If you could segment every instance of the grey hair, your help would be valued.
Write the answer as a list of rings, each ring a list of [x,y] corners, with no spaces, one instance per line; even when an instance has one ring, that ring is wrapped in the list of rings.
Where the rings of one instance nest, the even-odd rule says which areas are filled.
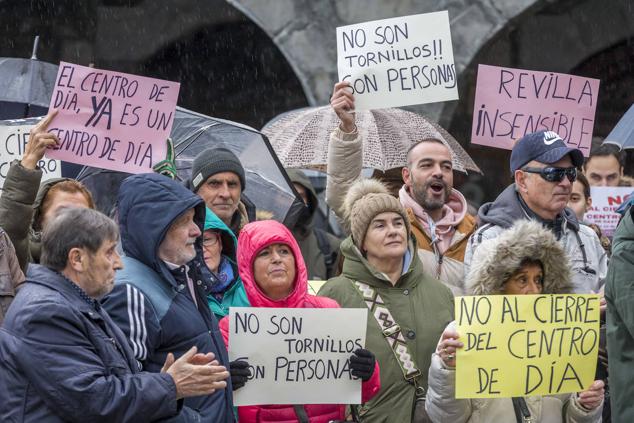
[[[115,222],[100,212],[92,209],[84,208],[69,207],[60,209],[44,231],[42,238],[42,247],[40,263],[45,266],[54,270],[61,271],[66,267],[69,253],[72,248],[86,248],[90,253],[94,253],[102,246],[105,241],[119,241],[119,229]]]

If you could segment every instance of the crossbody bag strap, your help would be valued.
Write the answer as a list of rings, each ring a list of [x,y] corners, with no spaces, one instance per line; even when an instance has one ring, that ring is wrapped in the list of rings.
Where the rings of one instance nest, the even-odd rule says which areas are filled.
[[[297,404],[292,406],[296,415],[300,423],[310,423],[307,413],[303,405],[299,404]]]
[[[516,418],[517,423],[529,423],[533,422],[533,420],[524,397],[513,397],[512,400]]]
[[[421,374],[409,349],[400,327],[385,304],[381,297],[374,288],[363,282],[355,281],[353,284],[364,301],[380,328],[401,369],[404,378],[409,382],[415,385],[417,389],[417,396],[424,396],[424,391],[418,392],[422,388],[417,385],[416,380]]]

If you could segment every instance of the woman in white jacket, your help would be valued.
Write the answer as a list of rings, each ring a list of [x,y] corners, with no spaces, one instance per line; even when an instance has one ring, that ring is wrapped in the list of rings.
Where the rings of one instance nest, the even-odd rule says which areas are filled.
[[[589,423],[600,422],[604,395],[603,381],[595,381],[589,389],[581,393],[523,397],[515,406],[511,398],[481,399],[455,399],[455,349],[464,347],[455,328],[455,322],[451,322],[446,328],[432,357],[432,364],[429,371],[429,386],[427,394],[426,409],[431,419],[437,423],[531,422],[536,423]],[[498,237],[482,243],[475,253],[465,286],[469,295],[485,295],[498,294],[515,295],[538,294],[558,294],[571,292],[571,271],[565,252],[551,233],[536,222],[525,220],[517,223]],[[524,408],[524,413],[530,413],[530,420],[524,420],[520,408]]]

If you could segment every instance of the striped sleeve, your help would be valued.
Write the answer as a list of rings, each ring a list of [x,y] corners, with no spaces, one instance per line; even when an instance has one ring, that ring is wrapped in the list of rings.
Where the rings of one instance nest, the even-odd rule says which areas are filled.
[[[129,284],[124,283],[122,284],[116,284],[112,292],[102,300],[102,304],[112,319],[119,327],[127,337],[132,350],[137,360],[143,364],[154,351],[153,345],[156,345],[156,340],[158,336],[158,324],[154,315],[153,310],[147,299],[139,289]]]

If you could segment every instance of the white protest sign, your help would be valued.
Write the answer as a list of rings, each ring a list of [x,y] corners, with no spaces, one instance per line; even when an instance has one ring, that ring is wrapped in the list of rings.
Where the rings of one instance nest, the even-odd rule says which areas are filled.
[[[14,160],[22,158],[29,138],[29,132],[34,125],[23,125],[18,124],[8,126],[0,125],[0,191],[2,188],[11,163]],[[37,163],[43,173],[42,180],[44,181],[48,179],[61,177],[61,161],[52,159],[45,157]]]
[[[592,208],[590,207],[584,217],[587,222],[596,224],[601,229],[603,234],[611,238],[613,235],[621,216],[616,211],[620,205],[627,201],[634,188],[630,187],[591,187]]]
[[[448,12],[442,11],[432,13],[393,18],[362,23],[337,28],[338,75],[340,81],[347,81],[351,84],[355,97],[355,109],[361,110],[403,106],[452,100],[458,100],[457,78],[453,55]]]
[[[349,359],[355,350],[364,348],[368,309],[259,308],[249,308],[231,307],[229,317],[229,360],[245,360],[250,364],[251,377],[246,385],[233,393],[234,404],[238,406],[272,404],[361,404],[361,381],[351,375]]]

